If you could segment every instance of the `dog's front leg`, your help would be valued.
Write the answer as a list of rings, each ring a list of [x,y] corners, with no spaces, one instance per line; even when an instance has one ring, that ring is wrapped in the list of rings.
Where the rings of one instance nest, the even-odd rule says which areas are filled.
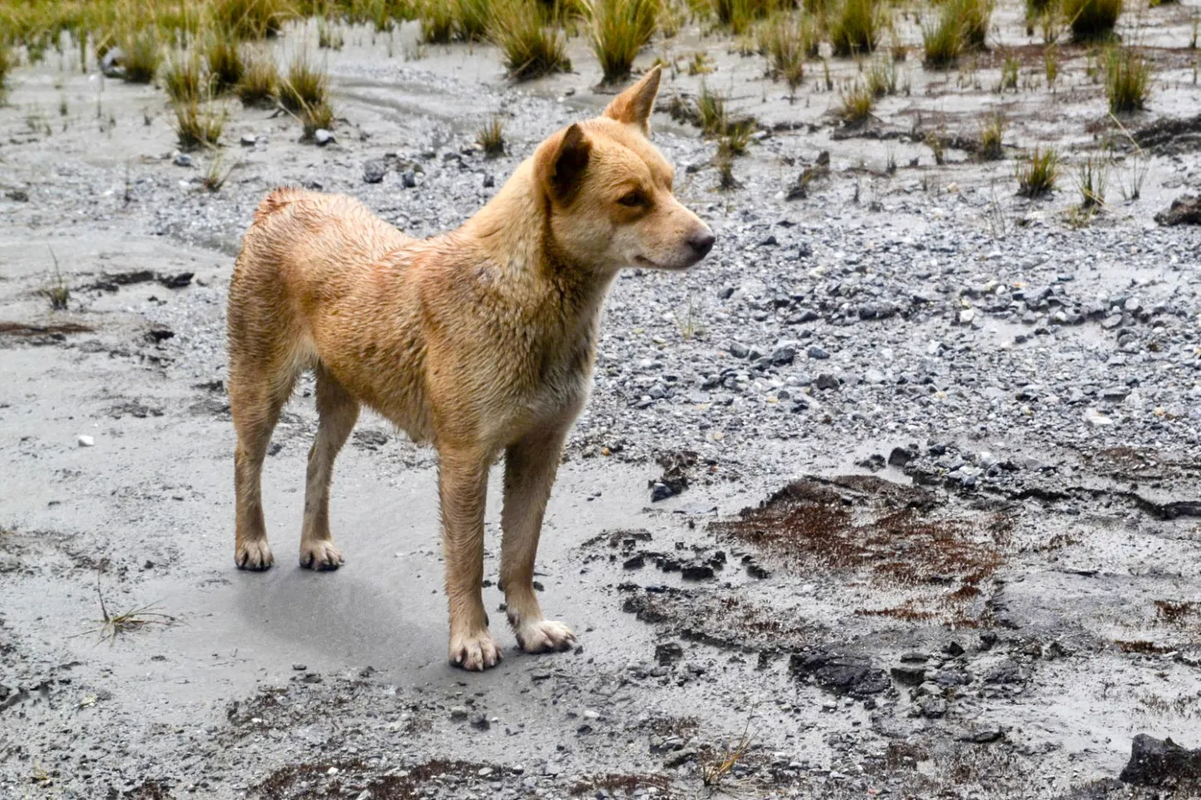
[[[439,484],[450,623],[450,661],[469,670],[481,670],[494,666],[501,658],[500,649],[488,630],[488,620],[482,600],[484,517],[489,459],[483,453],[440,448]]]
[[[532,432],[506,450],[504,500],[502,515],[503,539],[502,543],[501,584],[506,595],[507,615],[522,649],[529,652],[566,649],[576,640],[573,632],[561,623],[544,619],[533,585],[534,565],[544,513],[560,459],[566,430]]]

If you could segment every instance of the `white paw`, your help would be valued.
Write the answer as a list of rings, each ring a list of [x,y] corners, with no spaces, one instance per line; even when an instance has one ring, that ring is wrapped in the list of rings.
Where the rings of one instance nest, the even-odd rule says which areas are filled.
[[[486,628],[477,632],[465,635],[452,636],[450,644],[449,655],[451,663],[471,671],[480,671],[495,666],[502,658],[501,649]]]
[[[515,632],[519,644],[524,652],[531,653],[566,650],[576,642],[576,636],[567,626],[559,622],[548,620],[542,620],[524,624],[517,628]]]
[[[239,569],[258,571],[267,570],[275,562],[266,538],[239,543],[236,548],[235,561]]]
[[[300,552],[300,565],[305,568],[321,571],[335,570],[344,564],[344,559],[341,553],[334,547],[333,543],[327,540],[315,540],[306,542],[302,540]]]

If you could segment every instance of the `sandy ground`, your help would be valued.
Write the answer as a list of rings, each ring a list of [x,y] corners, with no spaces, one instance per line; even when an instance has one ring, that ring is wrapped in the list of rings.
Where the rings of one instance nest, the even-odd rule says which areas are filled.
[[[1141,151],[1119,141],[1109,207],[1083,228],[1067,219],[1078,198],[1068,174],[1050,201],[1014,198],[1014,155],[1037,142],[1057,142],[1071,160],[1099,146],[1105,103],[1084,49],[1064,47],[1060,83],[1050,92],[1014,7],[995,15],[997,41],[1023,56],[1023,87],[996,94],[1003,47],[949,74],[927,74],[911,56],[867,129],[839,129],[816,63],[794,102],[726,41],[687,30],[639,60],[681,57],[662,97],[694,96],[702,80],[682,67],[698,48],[709,51],[717,70],[704,79],[768,131],[734,167],[742,188],[717,193],[711,143],[665,114],[656,115],[657,140],[685,177],[679,193],[718,230],[716,253],[688,276],[627,275],[610,300],[592,404],[576,430],[550,506],[539,564],[544,606],[581,634],[575,653],[525,657],[504,631],[505,662],[480,676],[447,665],[433,458],[375,417],[364,418],[338,463],[332,514],[347,566],[334,574],[309,574],[286,556],[299,538],[303,465],[316,420],[307,383],[278,427],[263,486],[278,567],[262,575],[232,567],[232,433],[224,387],[224,299],[239,236],[264,191],[287,182],[356,194],[388,220],[422,236],[461,223],[549,131],[607,102],[582,41],[571,42],[576,72],[512,88],[489,47],[421,48],[412,25],[386,35],[348,28],[345,49],[328,57],[339,117],[336,145],[301,144],[293,120],[231,105],[223,164],[234,169],[216,194],[199,187],[212,156],[178,167],[163,92],[80,73],[70,55],[18,70],[0,122],[0,789],[2,797],[768,797],[1167,797],[1117,781],[1138,732],[1200,748],[1201,668],[1201,373],[1198,229],[1160,229],[1151,217],[1201,179],[1195,52],[1184,48],[1195,3],[1141,12],[1137,31],[1155,50],[1159,76],[1150,112],[1125,122],[1131,133],[1182,118],[1181,132]],[[956,143],[997,107],[1009,117],[1005,161],[981,164]],[[505,116],[509,154],[488,162],[469,146],[491,113]],[[487,605],[498,607],[496,480],[488,518]],[[825,150],[831,170],[797,201],[785,197]],[[71,296],[67,311],[51,311],[45,294],[62,279]],[[314,31],[293,29],[275,47],[284,59]],[[923,141],[931,131],[952,141],[941,165]],[[382,183],[363,183],[366,163],[387,165]],[[854,78],[855,62],[831,62],[836,82]],[[1118,200],[1141,170],[1139,199]],[[657,479],[678,495],[651,503]]]

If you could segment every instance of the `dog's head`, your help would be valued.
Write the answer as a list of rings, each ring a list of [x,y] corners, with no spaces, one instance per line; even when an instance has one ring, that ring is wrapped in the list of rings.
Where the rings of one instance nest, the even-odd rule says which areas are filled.
[[[601,116],[556,133],[539,147],[534,157],[536,176],[547,195],[550,211],[550,224],[555,243],[571,260],[602,272],[630,266],[683,270],[697,263],[713,248],[714,236],[711,229],[672,195],[674,170],[649,139],[649,120],[659,85],[661,70],[657,65],[633,86],[612,100]]]

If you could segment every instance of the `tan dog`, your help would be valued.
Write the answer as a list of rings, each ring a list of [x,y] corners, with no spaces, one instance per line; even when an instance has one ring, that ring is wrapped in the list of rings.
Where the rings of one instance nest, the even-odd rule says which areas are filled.
[[[422,241],[405,236],[349,197],[278,188],[260,205],[235,267],[229,297],[229,390],[236,433],[236,564],[257,571],[272,566],[261,503],[260,474],[271,433],[301,371],[315,370],[319,427],[308,461],[300,560],[303,567],[335,570],[344,560],[330,538],[328,504],[332,465],[365,403],[421,442],[433,442],[439,453],[439,486],[450,618],[450,659],[467,669],[486,669],[501,659],[482,601],[485,492],[489,468],[503,450],[505,457],[501,582],[516,639],[527,653],[568,647],[575,637],[565,625],[544,619],[531,582],[542,519],[567,433],[587,398],[595,353],[598,319],[609,286],[620,268],[635,265],[681,271],[708,254],[715,239],[709,228],[672,196],[672,168],[646,137],[661,73],[657,67],[608,106],[603,116],[558,132],[542,143],[487,205],[455,232]]]

